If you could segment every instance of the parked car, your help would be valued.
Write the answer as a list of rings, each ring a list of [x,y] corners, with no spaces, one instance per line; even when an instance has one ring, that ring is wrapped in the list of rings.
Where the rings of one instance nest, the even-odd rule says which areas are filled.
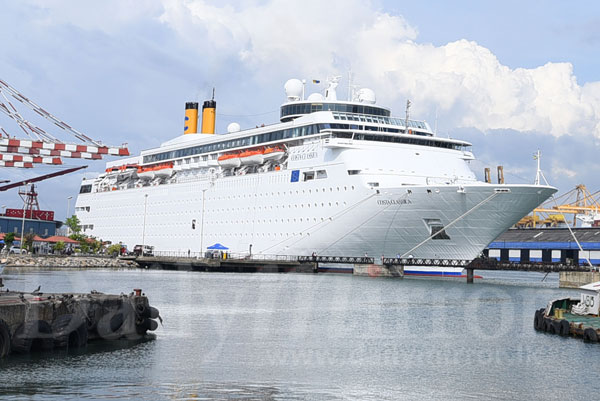
[[[27,254],[27,250],[25,249],[21,249],[20,246],[14,246],[14,245],[10,248],[9,253],[12,254]]]

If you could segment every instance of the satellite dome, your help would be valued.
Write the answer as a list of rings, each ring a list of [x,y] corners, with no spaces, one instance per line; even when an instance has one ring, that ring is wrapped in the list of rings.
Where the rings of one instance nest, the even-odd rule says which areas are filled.
[[[227,131],[228,133],[232,133],[239,132],[241,128],[239,123],[233,122],[227,126]]]
[[[309,95],[307,99],[309,101],[317,102],[319,101],[323,101],[324,99],[323,95],[320,93],[313,93]]]
[[[300,100],[303,90],[303,82],[298,79],[290,79],[285,83],[284,87],[288,101],[295,101]]]
[[[372,89],[366,88],[361,88],[358,92],[358,101],[363,103],[374,104],[375,104],[376,100],[376,96],[374,91]]]

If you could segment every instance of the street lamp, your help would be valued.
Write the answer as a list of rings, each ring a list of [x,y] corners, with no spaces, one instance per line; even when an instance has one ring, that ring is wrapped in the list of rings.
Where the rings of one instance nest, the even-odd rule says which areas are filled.
[[[67,211],[65,221],[66,224],[68,217],[69,219],[70,209],[70,201],[72,198],[72,196],[68,196],[70,197],[67,197]],[[67,235],[70,235],[70,228],[71,227],[67,226]]]
[[[204,188],[206,189],[202,189],[202,202],[201,221],[200,244],[200,248],[201,258],[203,254],[203,231],[204,221],[205,201],[205,194],[208,189],[209,188]]]
[[[145,240],[145,230],[146,220],[147,202],[148,194],[145,194],[144,197],[144,207],[143,226],[142,241],[142,245],[141,256],[144,256]]]

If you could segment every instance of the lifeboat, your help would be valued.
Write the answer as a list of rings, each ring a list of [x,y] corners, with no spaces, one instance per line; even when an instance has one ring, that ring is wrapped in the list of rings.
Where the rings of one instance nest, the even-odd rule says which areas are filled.
[[[154,171],[152,167],[139,167],[137,173],[138,178],[142,179],[143,180],[149,180],[154,178]]]
[[[221,167],[230,168],[235,168],[240,166],[241,165],[240,154],[238,153],[227,153],[223,155],[222,155],[217,159],[218,163]]]
[[[137,175],[138,165],[123,165],[118,168],[118,172],[117,179],[118,181],[122,181],[126,180],[130,178],[134,178]]]
[[[252,165],[261,164],[264,162],[263,151],[262,149],[254,149],[250,150],[247,150],[240,153],[239,158],[242,165]]]
[[[161,164],[142,167],[138,167],[137,174],[138,178],[146,180],[157,178],[168,178],[172,175],[173,171],[173,163],[171,162],[169,163],[163,163]]]
[[[163,163],[165,164],[160,164],[154,168],[154,173],[155,177],[162,178],[170,178],[173,172],[173,163]]]
[[[264,150],[263,155],[264,160],[267,161],[274,161],[279,160],[284,156],[285,152],[286,151],[282,148],[277,146],[273,147],[268,147]]]

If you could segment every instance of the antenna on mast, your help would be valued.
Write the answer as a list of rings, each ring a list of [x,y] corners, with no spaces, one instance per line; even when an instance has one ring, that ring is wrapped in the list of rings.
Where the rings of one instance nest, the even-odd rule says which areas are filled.
[[[407,99],[406,108],[406,112],[405,129],[405,133],[409,133],[408,125],[409,117],[409,110],[411,106],[411,104],[410,100]]]
[[[549,184],[544,175],[541,169],[541,153],[539,149],[538,149],[536,154],[534,154],[534,159],[537,160],[537,165],[536,176],[535,180],[534,185],[541,185],[541,180],[542,178],[546,185],[550,185]]]

